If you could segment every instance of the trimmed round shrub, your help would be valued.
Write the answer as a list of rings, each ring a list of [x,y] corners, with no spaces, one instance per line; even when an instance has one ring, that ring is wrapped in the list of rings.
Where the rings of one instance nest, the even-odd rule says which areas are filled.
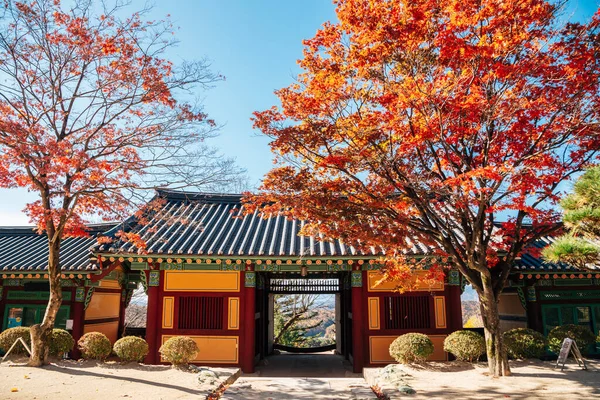
[[[115,342],[113,349],[114,353],[123,361],[135,361],[139,362],[142,361],[149,351],[149,347],[147,342],[143,339],[139,337],[133,336],[125,336]]]
[[[10,348],[19,337],[23,338],[26,344],[29,346],[31,345],[30,327],[14,327],[6,330],[0,333],[0,347],[4,352],[8,352]],[[26,354],[26,350],[21,343],[18,343],[14,349],[12,350],[11,354]]]
[[[434,352],[434,345],[427,335],[419,333],[407,333],[396,338],[391,344],[389,348],[389,353],[397,362],[405,364],[424,361]]]
[[[59,356],[63,354],[72,350],[75,344],[75,342],[72,336],[68,331],[61,329],[53,329],[50,341],[49,347],[49,353],[52,355]]]
[[[83,335],[78,342],[78,347],[82,353],[82,357],[86,359],[95,359],[102,360],[106,358],[111,354],[112,346],[107,336],[99,332],[90,332]]]
[[[454,332],[445,338],[444,343],[444,351],[448,352],[454,355],[455,358],[460,361],[467,361],[472,362],[478,360],[481,355],[485,352],[485,338],[476,332],[465,330],[460,330]]]
[[[595,343],[595,336],[588,327],[571,324],[556,327],[548,334],[548,346],[551,351],[557,354],[559,353],[564,339],[569,338],[574,339],[582,354],[587,354],[589,346]]]
[[[160,347],[159,351],[164,359],[174,365],[178,365],[185,364],[194,359],[195,359],[199,351],[199,349],[195,341],[189,337],[185,336],[176,336],[169,339]]]
[[[541,333],[531,329],[523,328],[516,328],[511,330],[504,332],[503,337],[505,347],[508,355],[514,359],[518,359],[541,358],[544,354],[548,341]]]

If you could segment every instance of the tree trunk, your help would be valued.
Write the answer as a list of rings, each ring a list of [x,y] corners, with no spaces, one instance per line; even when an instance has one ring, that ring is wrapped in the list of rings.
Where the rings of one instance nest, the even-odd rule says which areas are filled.
[[[50,296],[44,317],[42,323],[31,326],[31,348],[32,352],[28,366],[39,367],[47,363],[47,359],[49,351],[49,343],[56,318],[58,312],[62,302],[62,292],[60,282],[60,268],[59,261],[60,241],[49,242],[48,272],[50,287]]]
[[[500,328],[500,322],[498,310],[498,302],[491,285],[491,281],[483,278],[483,292],[479,293],[482,318],[484,327],[488,364],[490,373],[495,377],[511,375],[507,357],[504,347],[502,335]]]

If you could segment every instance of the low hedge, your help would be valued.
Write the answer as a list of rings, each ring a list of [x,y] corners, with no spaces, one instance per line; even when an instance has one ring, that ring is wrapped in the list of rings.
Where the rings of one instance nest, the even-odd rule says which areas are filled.
[[[116,341],[113,347],[113,351],[121,360],[126,361],[135,361],[139,362],[143,360],[149,351],[149,347],[147,342],[143,339],[139,337],[133,336],[126,336]]]
[[[49,343],[49,354],[55,356],[60,356],[64,353],[71,351],[73,349],[75,342],[72,336],[68,331],[61,329],[53,329]],[[0,333],[0,347],[3,351],[7,352],[17,338],[22,337],[25,341],[27,345],[31,347],[30,327],[15,327],[14,328],[10,328]],[[26,354],[24,347],[19,343],[11,353],[20,354]]]
[[[4,330],[0,335],[0,347],[4,352],[8,352],[10,348],[19,337],[23,338],[26,344],[30,347],[31,345],[31,340],[30,331],[29,327],[15,327]],[[21,343],[18,343],[14,349],[12,350],[11,354],[27,354],[25,349]]]
[[[191,360],[195,359],[199,351],[199,349],[195,341],[189,337],[185,336],[176,336],[169,339],[160,347],[159,351],[164,359],[174,365],[180,365],[189,363]]]
[[[72,336],[68,331],[61,329],[53,329],[50,341],[49,347],[49,351],[50,355],[59,356],[72,350],[75,344],[75,342]]]
[[[82,357],[86,359],[97,359],[102,360],[107,358],[112,353],[112,346],[107,336],[99,332],[90,332],[83,335],[78,342],[78,347],[82,353]]]
[[[531,329],[523,328],[517,328],[504,332],[503,337],[505,347],[508,355],[514,359],[518,359],[541,358],[545,353],[548,342],[546,338],[541,333]]]
[[[557,326],[548,334],[548,346],[551,351],[557,354],[559,353],[564,339],[569,338],[574,339],[582,354],[585,355],[588,353],[588,348],[596,342],[596,337],[588,327],[571,324],[566,324],[568,325]]]
[[[467,361],[472,362],[478,360],[481,355],[485,352],[485,340],[479,333],[466,330],[462,330],[454,332],[445,338],[444,343],[444,351],[448,352],[454,355],[457,360],[462,361]]]
[[[407,333],[396,338],[391,344],[389,348],[389,353],[397,362],[405,364],[424,361],[434,352],[434,346],[430,339],[427,335],[419,333]]]

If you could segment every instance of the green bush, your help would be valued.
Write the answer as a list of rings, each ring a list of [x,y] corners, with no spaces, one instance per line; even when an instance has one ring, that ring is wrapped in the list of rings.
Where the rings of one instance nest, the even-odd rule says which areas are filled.
[[[4,352],[8,352],[8,351],[15,341],[20,337],[24,339],[25,343],[29,346],[31,345],[30,328],[28,327],[14,327],[6,330],[0,333],[0,347]],[[12,350],[11,354],[27,354],[25,349],[21,343],[20,343]]]
[[[467,361],[471,362],[479,359],[479,358],[485,351],[485,339],[479,334],[477,332],[465,330],[461,330],[459,331],[455,331],[444,339],[444,351],[448,352],[454,355],[457,360],[462,361]]]
[[[396,338],[391,344],[389,348],[389,353],[397,362],[405,364],[416,362],[421,362],[425,360],[433,353],[434,349],[433,344],[427,335],[419,333],[407,333]]]
[[[135,361],[139,362],[142,361],[149,351],[149,347],[146,341],[140,337],[132,336],[126,336],[116,341],[113,347],[114,352],[121,360],[126,361]]]
[[[521,328],[516,328],[503,333],[503,339],[507,353],[511,358],[518,359],[541,358],[544,354],[548,341],[541,333],[531,329]]]
[[[174,365],[178,365],[185,364],[194,359],[195,359],[199,351],[199,349],[195,341],[189,337],[185,336],[176,336],[169,339],[160,347],[159,351],[164,359]]]
[[[102,360],[106,358],[111,354],[112,346],[109,339],[103,334],[99,332],[90,332],[83,335],[78,342],[78,347],[81,351],[83,359],[97,359]]]
[[[75,344],[74,340],[70,333],[65,330],[61,329],[53,329],[50,341],[49,348],[49,352],[51,355],[60,356],[64,353],[68,352],[72,350]]]
[[[548,346],[551,351],[558,354],[560,351],[564,338],[571,338],[575,341],[582,354],[587,354],[589,346],[594,344],[595,340],[595,336],[588,327],[570,324],[555,327],[549,334],[548,337]]]

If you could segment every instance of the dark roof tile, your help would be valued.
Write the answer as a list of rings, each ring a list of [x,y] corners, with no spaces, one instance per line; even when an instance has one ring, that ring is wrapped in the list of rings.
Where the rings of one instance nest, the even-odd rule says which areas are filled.
[[[10,272],[43,271],[47,270],[48,249],[46,236],[35,231],[33,227],[0,227],[0,271]],[[60,261],[63,271],[93,271],[99,269],[91,257],[93,248],[97,245],[97,235],[113,229],[117,224],[95,224],[89,226],[90,237],[67,237],[61,242]]]

